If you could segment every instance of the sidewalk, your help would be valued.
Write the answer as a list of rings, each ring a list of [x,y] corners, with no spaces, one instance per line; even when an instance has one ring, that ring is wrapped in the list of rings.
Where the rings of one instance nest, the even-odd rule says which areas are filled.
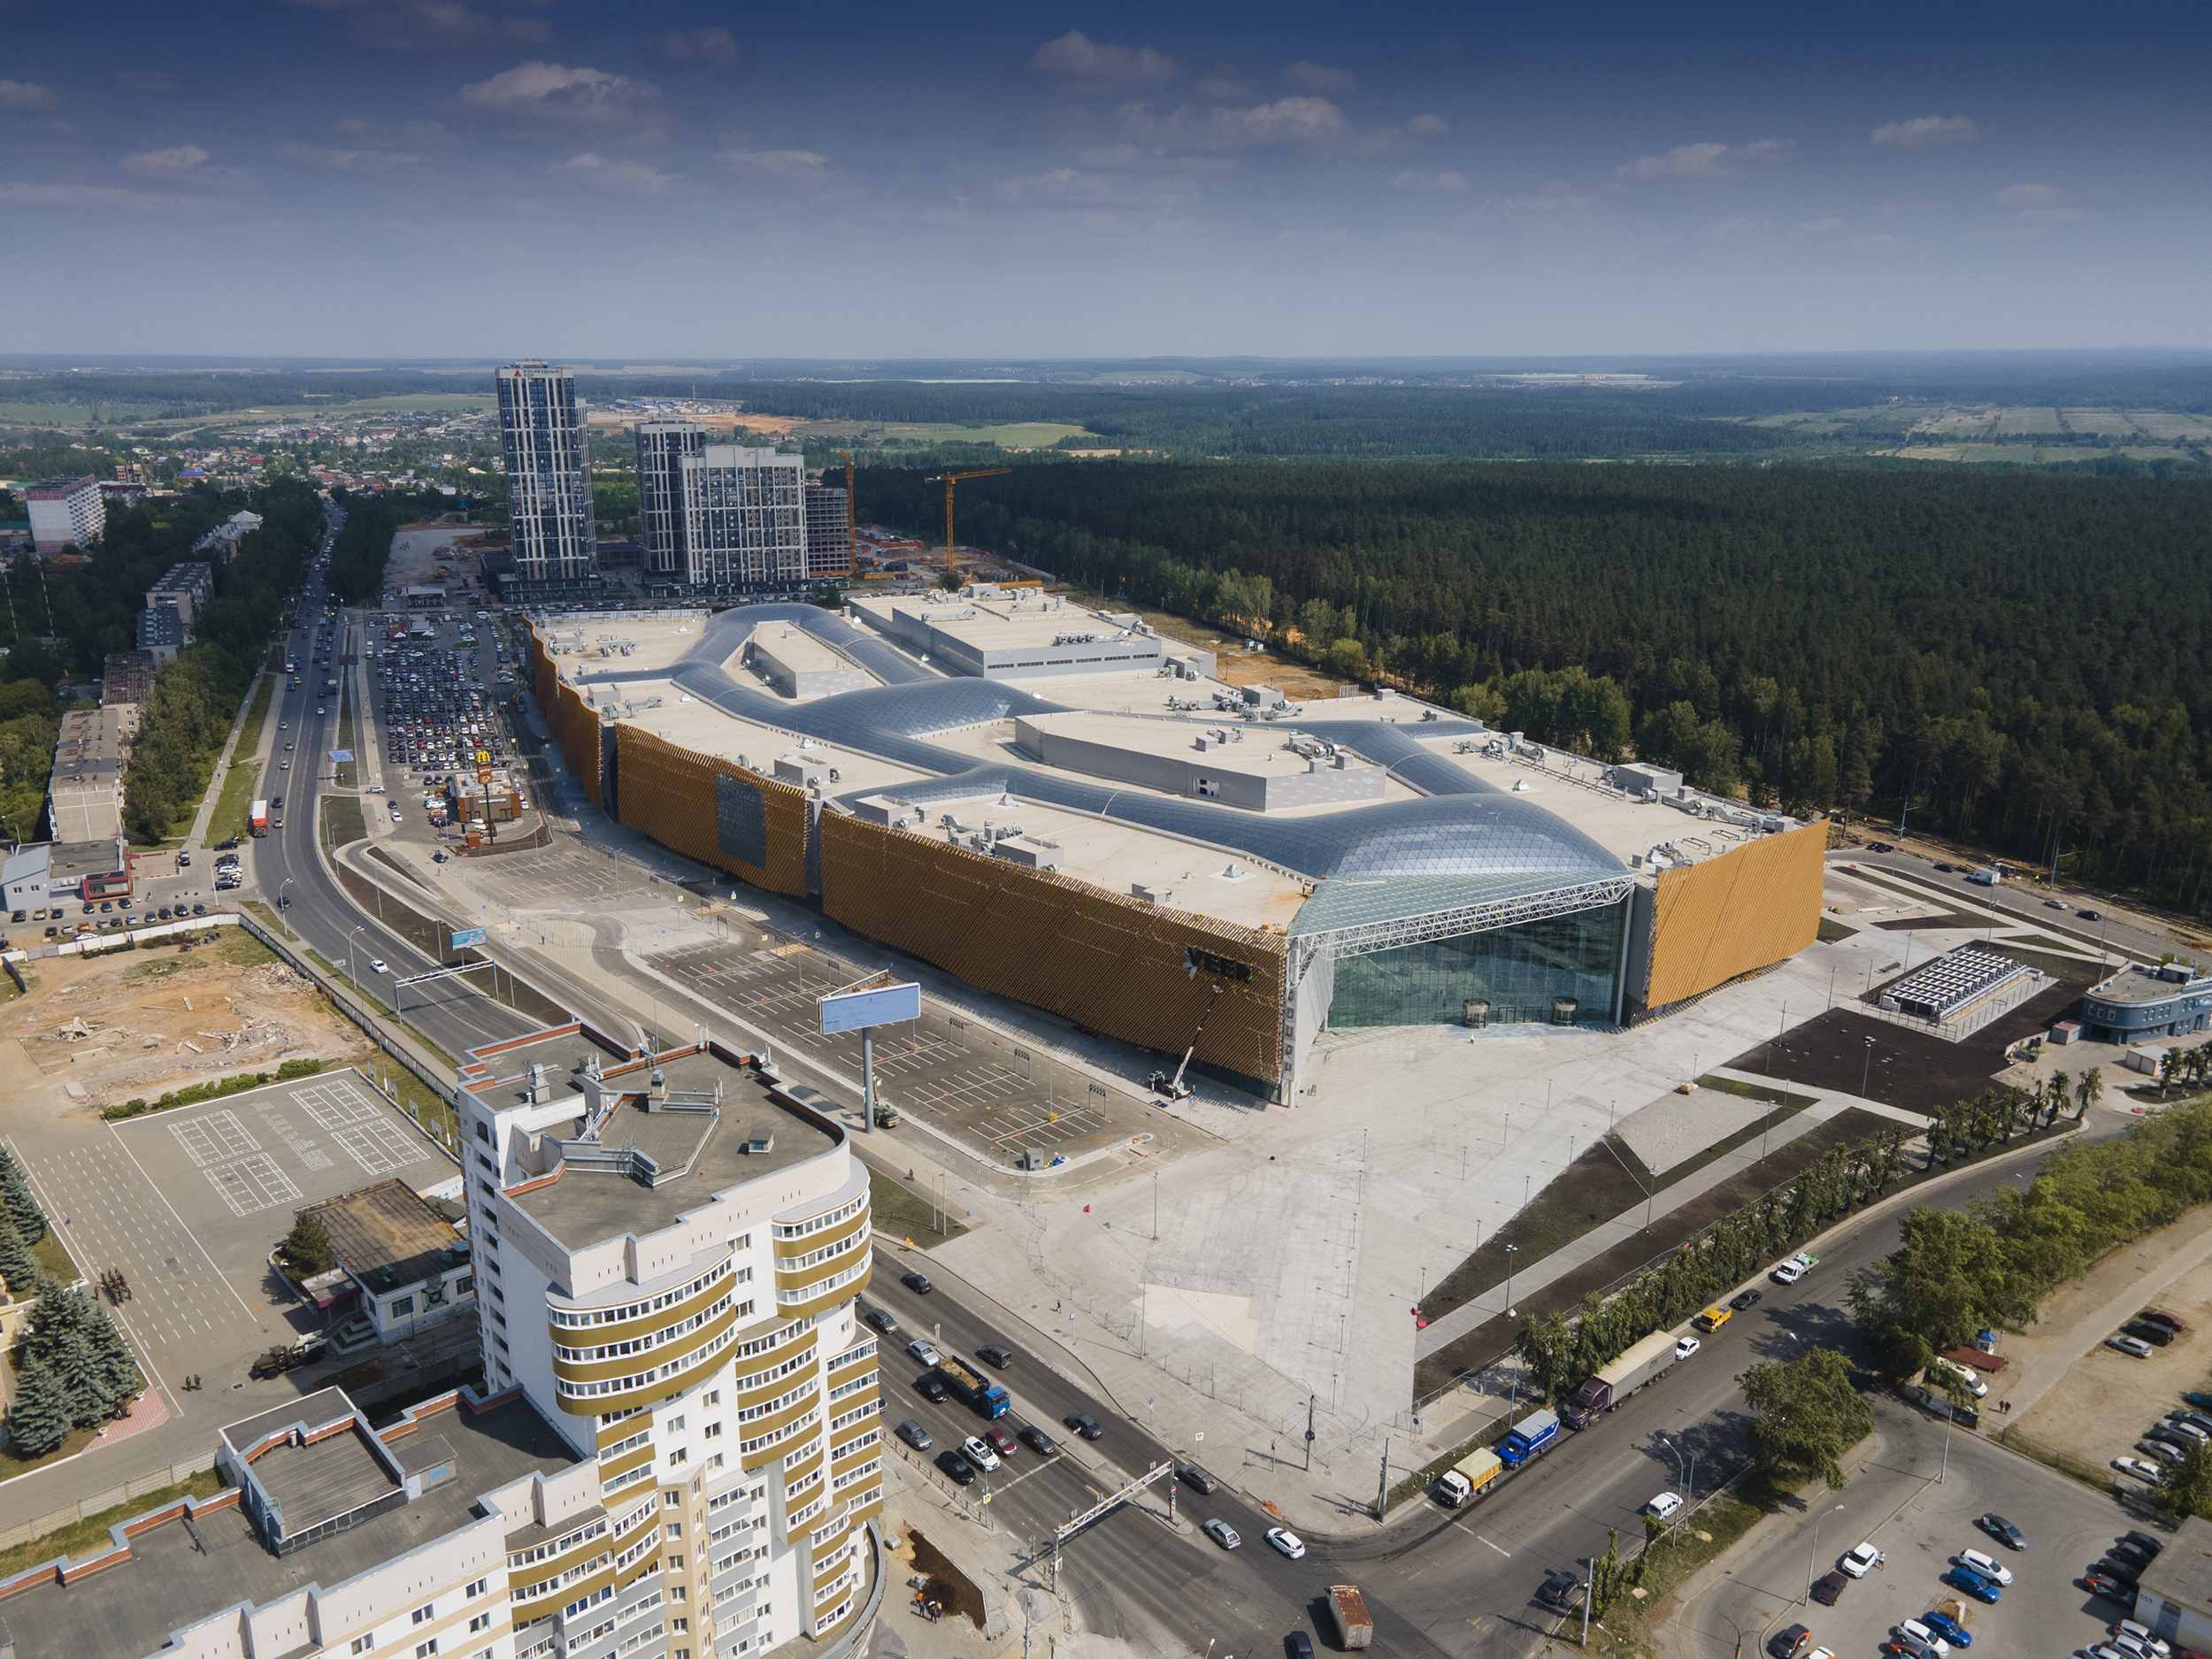
[[[234,751],[263,680],[270,675],[265,666],[257,673],[244,695],[190,827],[183,841],[183,849],[196,852],[204,849],[209,821],[223,791],[234,757]],[[278,699],[273,691],[271,707],[274,708]],[[265,734],[267,728],[265,717],[262,726]]]

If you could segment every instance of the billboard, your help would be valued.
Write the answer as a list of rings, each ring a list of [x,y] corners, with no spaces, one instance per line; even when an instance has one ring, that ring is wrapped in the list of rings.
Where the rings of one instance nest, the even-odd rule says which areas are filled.
[[[919,1010],[919,987],[914,983],[898,983],[861,990],[833,994],[820,998],[821,1030],[825,1035],[918,1018]]]
[[[472,946],[483,946],[487,940],[487,930],[480,928],[456,930],[451,933],[450,947],[457,949]]]

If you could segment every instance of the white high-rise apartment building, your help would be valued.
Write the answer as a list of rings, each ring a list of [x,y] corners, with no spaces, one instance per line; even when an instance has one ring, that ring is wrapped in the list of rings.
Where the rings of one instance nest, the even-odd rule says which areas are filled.
[[[803,582],[807,575],[803,459],[801,456],[742,446],[704,445],[698,453],[679,460],[685,518],[686,580],[695,585],[726,587]]]
[[[495,371],[495,376],[516,574],[522,581],[578,581],[592,572],[595,561],[595,527],[589,475],[588,432],[580,419],[572,373],[539,361],[522,361]]]
[[[35,552],[44,555],[57,553],[72,545],[86,550],[104,536],[105,507],[98,480],[90,475],[47,479],[25,489]]]
[[[680,463],[684,457],[701,456],[705,449],[706,428],[696,422],[668,420],[640,422],[633,429],[636,447],[639,499],[639,532],[642,566],[647,572],[688,580],[687,520]]]

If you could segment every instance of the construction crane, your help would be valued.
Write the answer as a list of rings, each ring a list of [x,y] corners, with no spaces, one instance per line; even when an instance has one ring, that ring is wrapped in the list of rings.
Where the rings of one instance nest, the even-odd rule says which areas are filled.
[[[942,482],[945,488],[946,528],[946,571],[949,574],[953,569],[954,528],[954,494],[956,481],[1010,472],[1013,469],[1009,466],[947,473],[924,480],[929,482]]]
[[[854,457],[851,452],[838,450],[844,458],[847,479],[848,512],[848,555],[846,574],[850,575],[856,568],[856,528]]]

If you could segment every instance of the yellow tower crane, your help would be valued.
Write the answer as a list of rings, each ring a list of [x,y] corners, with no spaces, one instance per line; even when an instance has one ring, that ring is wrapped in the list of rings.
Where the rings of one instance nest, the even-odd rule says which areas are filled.
[[[847,479],[848,509],[848,562],[846,573],[850,576],[856,569],[856,555],[857,551],[854,457],[851,452],[838,450],[844,458]]]
[[[954,530],[954,494],[956,482],[964,480],[1009,473],[1013,470],[1010,466],[960,472],[952,472],[924,480],[929,482],[942,482],[945,489],[946,526],[946,570],[949,574],[953,569]]]

